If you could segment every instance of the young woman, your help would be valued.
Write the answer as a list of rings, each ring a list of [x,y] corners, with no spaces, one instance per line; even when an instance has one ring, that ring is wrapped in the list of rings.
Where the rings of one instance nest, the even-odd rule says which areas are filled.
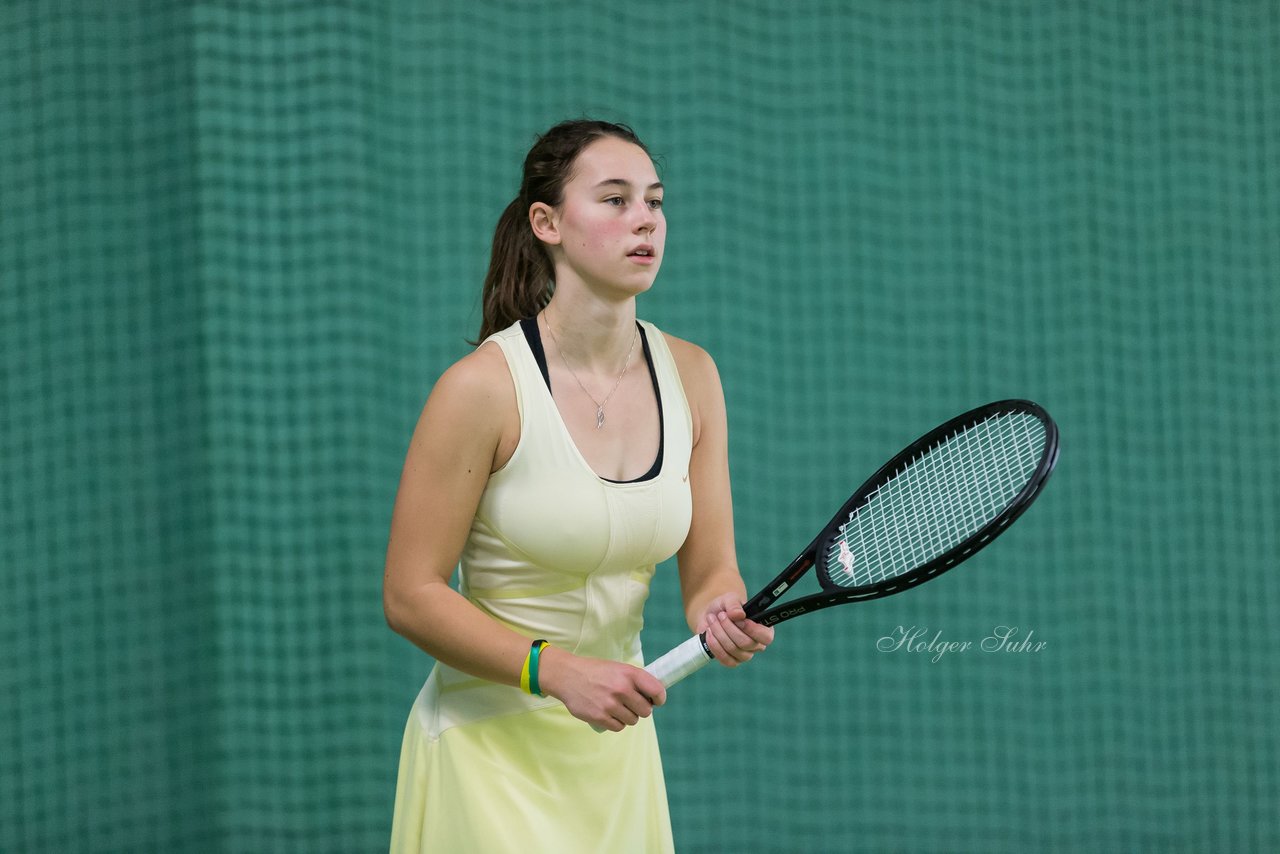
[[[723,392],[714,363],[704,350],[636,319],[636,297],[651,287],[662,261],[666,234],[662,187],[646,148],[627,126],[594,121],[569,121],[541,135],[526,157],[520,193],[500,217],[484,291],[480,345],[442,374],[431,393],[410,442],[394,509],[384,578],[384,608],[390,626],[437,660],[411,712],[402,745],[392,837],[392,851],[493,852],[648,852],[673,850],[665,789],[651,711],[666,700],[663,685],[642,669],[641,614],[656,565],[676,553],[687,624],[706,636],[717,661],[733,668],[769,645],[774,630],[747,620],[741,606],[747,597],[735,556]],[[460,560],[459,592],[448,585]]]

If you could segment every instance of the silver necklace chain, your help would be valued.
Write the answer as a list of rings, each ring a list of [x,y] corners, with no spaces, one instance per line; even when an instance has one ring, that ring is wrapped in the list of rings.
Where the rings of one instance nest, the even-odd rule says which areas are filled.
[[[547,328],[555,343],[562,362],[573,377],[581,389],[596,406],[596,429],[602,429],[605,423],[605,417],[604,406],[616,391],[630,366],[632,357],[638,337],[638,328],[633,333],[633,337],[623,369],[613,387],[602,401],[597,401],[581,381],[565,358],[561,347],[550,322],[548,313],[544,311]]]

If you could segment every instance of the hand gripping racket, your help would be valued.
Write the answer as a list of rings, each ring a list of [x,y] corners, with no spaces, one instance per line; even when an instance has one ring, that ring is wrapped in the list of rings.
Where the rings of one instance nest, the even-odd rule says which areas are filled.
[[[1057,462],[1058,428],[1040,405],[1022,399],[994,402],[955,417],[913,442],[866,481],[790,565],[744,605],[747,617],[768,626],[830,606],[890,596],[936,577],[974,555],[1007,528],[1036,498]],[[668,687],[700,669],[713,659],[703,632],[644,667]],[[823,591],[782,604],[773,604],[814,566]]]

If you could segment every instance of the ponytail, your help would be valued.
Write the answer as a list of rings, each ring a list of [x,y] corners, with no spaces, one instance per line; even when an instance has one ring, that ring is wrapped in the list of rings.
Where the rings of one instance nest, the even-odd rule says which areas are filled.
[[[494,234],[489,268],[484,281],[482,296],[482,324],[475,345],[520,319],[535,315],[549,302],[553,287],[553,270],[547,252],[534,235],[528,223],[528,205],[518,196],[501,214]]]
[[[533,234],[528,218],[529,206],[538,201],[554,207],[561,205],[564,185],[569,180],[574,160],[592,141],[607,136],[617,137],[648,151],[629,126],[594,120],[582,119],[562,122],[538,137],[525,159],[520,193],[504,210],[495,229],[489,266],[482,291],[482,321],[478,338],[472,344],[477,345],[492,334],[523,318],[534,316],[548,304],[554,291],[554,270],[548,251]]]

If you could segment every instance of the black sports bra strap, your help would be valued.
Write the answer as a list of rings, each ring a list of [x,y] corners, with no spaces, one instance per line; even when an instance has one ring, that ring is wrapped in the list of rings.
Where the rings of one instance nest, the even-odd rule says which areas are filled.
[[[656,478],[661,470],[664,456],[665,436],[665,425],[660,387],[650,347],[644,327],[637,323],[643,351],[658,407],[660,431],[659,448],[654,462],[649,471],[637,478],[626,481],[617,481],[606,478],[600,479],[615,483],[627,483],[640,482]],[[520,326],[550,393],[551,386],[546,355],[536,317],[530,317],[519,320]]]

